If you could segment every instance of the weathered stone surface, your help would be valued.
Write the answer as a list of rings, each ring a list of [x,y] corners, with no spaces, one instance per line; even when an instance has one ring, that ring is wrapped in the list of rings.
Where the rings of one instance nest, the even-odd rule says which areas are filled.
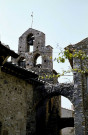
[[[77,68],[75,69],[80,69],[85,71],[85,73],[84,74],[76,72],[74,72],[74,88],[75,90],[73,94],[73,99],[75,111],[75,134],[78,135],[87,135],[88,133],[88,127],[87,123],[88,123],[87,119],[88,113],[88,104],[87,106],[88,99],[87,86],[88,88],[87,79],[88,74],[85,69],[87,68],[88,70],[88,59],[83,59],[85,60],[78,58],[73,58],[73,60],[69,61],[74,64],[72,64],[74,69]],[[77,44],[68,46],[67,49],[71,50],[69,51],[76,50],[77,52],[81,50],[83,52],[87,55],[86,56],[88,55],[88,38],[85,39],[78,43]]]
[[[1,72],[0,75],[0,121],[2,124],[2,133],[3,133],[5,129],[8,133],[8,135],[14,135],[18,134],[25,135],[26,133],[26,128],[28,116],[30,114],[31,119],[30,120],[30,124],[33,119],[32,119],[34,115],[32,114],[33,110],[33,89],[32,85],[31,85],[24,81],[14,76],[12,76],[3,72]],[[33,125],[29,127],[33,127],[35,125]],[[26,113],[29,112],[29,114]],[[31,133],[31,128],[30,131]]]

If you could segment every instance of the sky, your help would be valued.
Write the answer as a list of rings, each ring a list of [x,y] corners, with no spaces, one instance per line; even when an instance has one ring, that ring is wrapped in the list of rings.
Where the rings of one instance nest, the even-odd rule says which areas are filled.
[[[46,45],[51,45],[53,48],[53,57],[57,57],[58,56],[59,48],[63,48],[69,45],[70,44],[74,44],[82,40],[87,37],[88,37],[88,0],[0,0],[0,38],[1,42],[5,44],[10,46],[10,48],[16,52],[17,52],[18,48],[18,39],[27,29],[31,27],[32,19],[31,15],[33,11],[33,23],[32,28],[41,31],[46,34]],[[63,70],[61,69],[66,69],[70,66],[68,62],[65,63],[67,64],[58,64],[54,61],[54,68],[57,72],[61,72]],[[68,82],[72,81],[72,77],[63,77],[58,81],[63,82]],[[67,101],[63,103],[65,106],[69,103]]]

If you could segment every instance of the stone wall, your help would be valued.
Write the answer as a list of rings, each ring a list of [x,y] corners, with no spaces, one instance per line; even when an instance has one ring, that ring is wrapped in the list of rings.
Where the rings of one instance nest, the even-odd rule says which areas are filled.
[[[33,125],[35,122],[35,116],[33,114],[33,88],[31,84],[29,84],[26,82],[11,75],[7,74],[3,72],[0,72],[0,121],[2,124],[2,130],[1,128],[2,135],[25,135],[26,133],[27,121],[31,121],[29,122],[33,124],[30,125],[30,134],[32,135],[32,134],[34,131],[35,126]],[[30,116],[28,119],[28,115],[30,114]]]
[[[63,108],[61,108],[61,117],[74,117],[74,111],[69,109]]]
[[[84,55],[81,55],[80,56],[81,57],[75,57],[71,60],[70,59],[71,66],[72,64],[73,69],[77,69],[79,71],[79,70],[84,71],[86,72],[80,72],[75,71],[73,72],[74,76],[74,87],[73,98],[75,113],[75,134],[78,135],[87,135],[88,133],[88,103],[87,105],[88,101],[88,92],[87,90],[88,86],[87,82],[88,68],[88,58],[82,59],[84,58],[80,58]],[[88,56],[88,38],[87,38],[74,45],[70,45],[67,47],[70,51],[70,52],[74,54],[76,52],[78,53],[81,49],[82,53],[85,53],[86,56]],[[75,51],[73,51],[74,49]]]

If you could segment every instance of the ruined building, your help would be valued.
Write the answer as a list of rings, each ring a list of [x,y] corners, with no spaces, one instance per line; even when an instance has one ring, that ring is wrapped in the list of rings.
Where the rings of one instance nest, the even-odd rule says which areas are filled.
[[[4,46],[0,41],[0,135],[61,135],[61,129],[68,127],[74,127],[75,131],[75,135],[88,135],[88,104],[87,106],[88,98],[88,75],[86,71],[83,75],[79,72],[73,72],[74,78],[74,84],[61,84],[57,82],[57,77],[52,78],[51,75],[57,75],[56,71],[53,69],[52,54],[52,49],[51,45],[45,46],[45,34],[39,31],[29,28],[19,39],[18,54],[17,54],[11,50],[6,46]],[[74,107],[74,117],[67,117],[61,118],[61,95],[67,98],[73,103]],[[88,37],[86,39],[74,45],[70,45],[66,47],[72,53],[74,53],[73,49],[78,50],[76,51],[83,50],[88,56]],[[68,59],[73,69],[74,68],[84,69],[84,67],[88,68],[88,60],[86,59],[82,60],[80,64],[80,59],[75,57],[76,58]],[[37,60],[40,55],[42,60],[41,64],[37,64]],[[7,59],[11,56],[12,58],[12,62],[8,62]]]

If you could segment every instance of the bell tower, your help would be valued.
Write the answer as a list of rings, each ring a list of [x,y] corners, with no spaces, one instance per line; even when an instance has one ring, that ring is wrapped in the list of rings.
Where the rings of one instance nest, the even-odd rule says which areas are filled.
[[[53,69],[52,54],[53,48],[49,45],[45,46],[45,35],[44,33],[34,29],[30,28],[20,36],[19,40],[18,53],[20,56],[16,61],[16,63],[20,66],[24,67],[29,70],[33,70],[33,71],[37,72],[38,75],[43,76],[49,75],[53,75]],[[37,64],[37,60],[41,55],[41,63],[39,64]],[[43,79],[43,80],[47,80],[47,81],[51,82],[54,80],[52,79],[45,79],[47,78]]]

